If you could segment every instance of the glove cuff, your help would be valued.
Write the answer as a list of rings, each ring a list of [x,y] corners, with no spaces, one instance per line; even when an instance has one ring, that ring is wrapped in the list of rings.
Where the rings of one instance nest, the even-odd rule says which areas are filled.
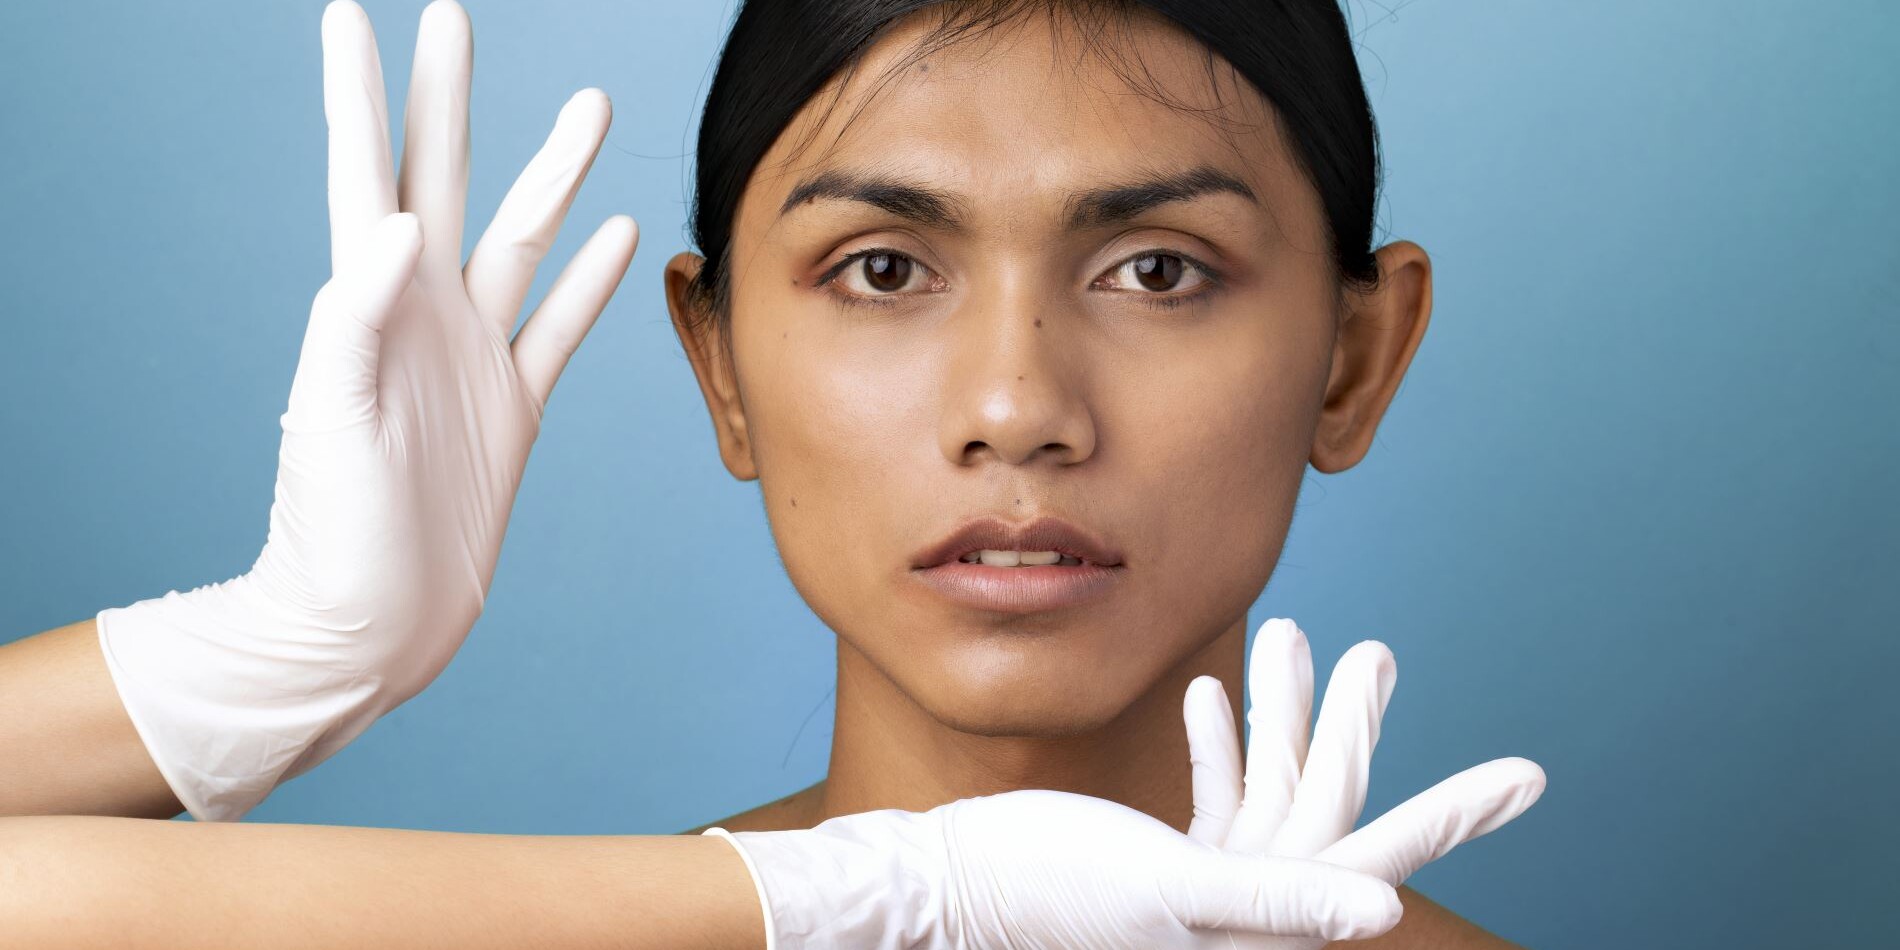
[[[242,817],[281,783],[315,766],[360,734],[390,706],[374,673],[317,662],[327,631],[298,631],[298,635],[265,636],[288,628],[252,588],[249,576],[100,611],[95,617],[101,651],[112,680],[131,721],[165,781],[188,812],[198,821],[233,821]]]
[[[742,854],[758,888],[766,919],[768,950],[816,950],[820,948],[876,948],[953,947],[952,886],[940,812],[915,813],[888,809],[834,818],[808,830],[731,833],[716,827],[705,832],[727,838]]]
[[[713,826],[704,830],[700,834],[718,837],[727,841],[737,851],[754,885],[764,918],[764,929],[766,940],[766,950],[779,950],[770,901],[763,879],[751,855],[732,833],[721,827]]]

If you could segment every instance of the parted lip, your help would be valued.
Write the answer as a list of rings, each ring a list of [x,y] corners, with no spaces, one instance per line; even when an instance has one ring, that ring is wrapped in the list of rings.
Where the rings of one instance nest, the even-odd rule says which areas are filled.
[[[946,564],[977,550],[1054,551],[1101,567],[1118,566],[1123,562],[1121,554],[1091,533],[1058,517],[1045,516],[1017,525],[994,517],[980,517],[966,522],[949,535],[913,555],[911,568],[922,570]]]

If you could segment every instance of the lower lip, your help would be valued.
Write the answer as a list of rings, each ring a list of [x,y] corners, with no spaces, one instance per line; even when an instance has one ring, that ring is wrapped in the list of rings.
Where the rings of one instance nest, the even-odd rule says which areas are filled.
[[[1072,565],[1047,565],[1024,568],[993,567],[959,560],[926,569],[916,569],[911,572],[926,585],[953,601],[977,609],[1014,613],[1032,613],[1076,606],[1102,597],[1113,587],[1126,568],[1088,564]]]

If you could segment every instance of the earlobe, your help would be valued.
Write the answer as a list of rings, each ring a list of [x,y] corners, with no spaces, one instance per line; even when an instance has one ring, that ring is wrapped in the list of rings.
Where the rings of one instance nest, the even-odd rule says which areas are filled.
[[[1377,288],[1367,293],[1347,292],[1344,303],[1345,312],[1335,339],[1330,372],[1308,459],[1315,469],[1328,474],[1349,469],[1363,459],[1425,333],[1431,310],[1431,264],[1424,249],[1411,241],[1396,241],[1375,251],[1381,277]]]
[[[691,365],[715,428],[715,436],[723,462],[735,479],[752,480],[758,477],[747,432],[746,420],[727,346],[713,314],[705,312],[691,292],[692,281],[705,262],[700,255],[683,251],[669,260],[664,271],[665,292],[673,326]]]

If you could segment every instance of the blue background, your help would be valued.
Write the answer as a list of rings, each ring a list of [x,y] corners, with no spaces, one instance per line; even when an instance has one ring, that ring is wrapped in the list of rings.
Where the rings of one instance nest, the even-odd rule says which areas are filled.
[[[1375,815],[1456,770],[1499,755],[1528,755],[1548,770],[1549,791],[1524,818],[1416,874],[1412,885],[1499,934],[1536,947],[1841,945],[1893,936],[1896,759],[1896,463],[1900,461],[1900,241],[1895,238],[1899,15],[1882,3],[1419,2],[1387,7],[1350,5],[1389,167],[1377,240],[1417,240],[1435,260],[1435,317],[1369,459],[1341,476],[1311,476],[1283,562],[1251,620],[1294,615],[1311,636],[1320,676],[1358,638],[1387,640],[1401,663],[1365,814]],[[703,404],[667,321],[658,273],[683,241],[693,128],[730,11],[724,2],[468,0],[477,36],[469,246],[571,91],[598,84],[615,100],[616,124],[550,260],[563,261],[602,218],[626,211],[643,225],[630,276],[558,387],[519,498],[487,612],[443,678],[317,771],[285,785],[252,819],[516,833],[663,833],[714,820],[820,779],[830,736],[831,638],[781,574],[756,492],[720,467]],[[311,296],[328,271],[318,2],[0,4],[0,255],[0,453],[0,640],[245,571],[264,539],[281,413]],[[422,0],[369,0],[398,116]]]

